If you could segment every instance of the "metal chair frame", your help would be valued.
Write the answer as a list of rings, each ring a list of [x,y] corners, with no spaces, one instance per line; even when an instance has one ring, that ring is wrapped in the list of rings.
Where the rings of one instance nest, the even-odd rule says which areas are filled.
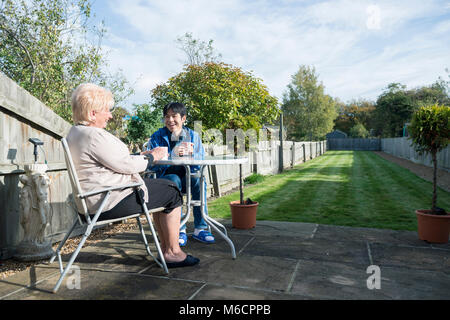
[[[53,290],[53,294],[57,292],[63,280],[82,248],[85,242],[95,227],[132,218],[136,218],[142,237],[147,252],[159,266],[163,268],[167,275],[169,272],[164,257],[162,253],[158,238],[151,219],[150,214],[161,211],[165,208],[156,208],[149,211],[143,199],[141,200],[143,212],[136,214],[130,215],[115,219],[98,221],[100,215],[110,196],[112,191],[133,188],[136,193],[143,183],[135,183],[124,185],[105,188],[88,192],[82,192],[66,138],[61,139],[63,147],[67,168],[72,188],[72,193],[74,200],[82,210],[86,221],[82,221],[79,213],[72,226],[58,246],[50,261],[51,264],[57,256],[61,275]],[[65,268],[63,266],[60,251],[77,225],[85,225],[86,229],[79,244],[76,249],[72,254]],[[159,259],[154,256],[151,251],[140,218],[141,214],[144,214],[147,220],[159,255]],[[86,204],[86,198],[103,193],[105,195],[100,206],[97,210],[92,220]]]

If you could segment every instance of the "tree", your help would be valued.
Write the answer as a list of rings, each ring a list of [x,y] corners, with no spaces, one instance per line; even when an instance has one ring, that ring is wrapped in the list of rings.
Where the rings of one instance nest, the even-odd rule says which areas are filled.
[[[226,129],[253,129],[257,131],[265,124],[271,124],[278,116],[277,99],[271,96],[261,79],[255,77],[249,72],[244,72],[240,68],[222,63],[207,62],[200,65],[186,65],[182,72],[152,90],[152,99],[150,105],[162,115],[162,107],[170,102],[177,101],[186,104],[188,114],[186,125],[192,127],[194,121],[201,121],[203,134],[209,129],[217,129],[224,134]]]
[[[450,97],[449,82],[439,78],[436,82],[429,86],[425,86],[412,90],[410,94],[413,96],[414,103],[418,106],[437,104],[446,105],[450,106]]]
[[[71,91],[79,84],[85,82],[93,82],[111,89],[115,96],[116,103],[119,103],[134,91],[127,87],[128,82],[119,71],[114,76],[103,71],[107,65],[100,46],[105,31],[104,27],[97,28],[89,26],[91,14],[91,6],[88,0],[33,0],[25,1],[1,0],[0,9],[0,70],[52,109],[59,115],[68,121],[72,122],[70,103]]]
[[[379,96],[376,102],[375,117],[375,122],[377,135],[384,137],[395,137],[402,136],[404,125],[410,120],[413,113],[417,108],[414,103],[413,95],[406,93],[406,86],[399,83],[390,83],[383,93]]]
[[[153,108],[148,104],[142,104],[138,105],[134,104],[134,116],[129,117],[126,127],[126,142],[132,146],[132,149],[141,149],[142,145],[147,142],[151,135],[156,131],[162,126],[162,110]]]
[[[338,103],[338,116],[335,120],[334,128],[347,133],[350,134],[350,130],[357,124],[361,124],[367,131],[375,128],[373,117],[375,106],[372,102],[364,100],[359,100],[355,101],[352,101],[346,104]]]
[[[367,130],[364,126],[364,125],[360,123],[356,123],[349,131],[349,133],[350,137],[355,138],[366,138],[369,136],[369,132]]]
[[[198,39],[194,39],[192,33],[185,33],[184,36],[177,38],[177,42],[181,50],[186,53],[187,57],[187,64],[192,65],[200,65],[207,62],[218,62],[222,57],[220,53],[215,54],[215,50],[212,45],[214,41],[211,38],[207,43]]]
[[[336,103],[330,96],[325,94],[323,84],[319,82],[314,67],[300,66],[298,72],[292,76],[292,80],[283,96],[282,111],[283,109],[283,118],[287,129],[288,139],[293,139],[298,141],[305,140],[313,140],[322,139],[326,134],[332,130],[334,124],[333,121],[337,116]]]
[[[126,136],[127,136],[124,119],[125,117],[130,116],[129,112],[125,109],[121,107],[117,107],[112,110],[112,119],[108,121],[107,125],[106,130],[123,140],[126,140]]]
[[[389,84],[385,91],[378,97],[376,104],[376,109],[374,113],[375,117],[375,125],[377,130],[377,134],[386,137],[391,137],[402,136],[404,125],[410,121],[413,113],[422,106],[433,104],[450,105],[450,97],[449,82],[439,78],[436,82],[429,86],[423,86],[415,89],[407,90],[405,85],[398,83],[393,83]]]
[[[408,128],[416,150],[419,154],[430,153],[432,157],[433,165],[433,187],[432,212],[436,212],[437,192],[436,188],[437,170],[437,153],[449,145],[450,131],[450,107],[436,104],[421,107],[413,115],[411,123]]]

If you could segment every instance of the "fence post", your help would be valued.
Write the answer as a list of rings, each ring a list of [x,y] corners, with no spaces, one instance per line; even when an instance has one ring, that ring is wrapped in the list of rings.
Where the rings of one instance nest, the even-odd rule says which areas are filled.
[[[212,179],[213,188],[215,196],[220,197],[221,197],[221,194],[220,185],[217,173],[216,166],[217,165],[212,165],[208,167],[210,167]]]
[[[305,143],[304,142],[302,146],[303,150],[303,163],[307,162],[306,161],[306,149],[305,151],[306,147]]]
[[[295,141],[292,142],[291,151],[291,156],[292,154],[291,161],[291,168],[293,168],[295,164]]]
[[[283,170],[284,161],[283,158],[283,114],[281,114],[280,117],[280,125],[279,138],[280,142],[279,153],[279,172],[282,172]]]

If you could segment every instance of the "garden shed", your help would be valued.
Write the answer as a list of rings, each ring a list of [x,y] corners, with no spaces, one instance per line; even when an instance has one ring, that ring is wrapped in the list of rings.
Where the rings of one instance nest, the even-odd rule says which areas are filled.
[[[335,130],[327,134],[326,135],[326,139],[334,139],[347,138],[347,134],[346,133],[339,130]]]

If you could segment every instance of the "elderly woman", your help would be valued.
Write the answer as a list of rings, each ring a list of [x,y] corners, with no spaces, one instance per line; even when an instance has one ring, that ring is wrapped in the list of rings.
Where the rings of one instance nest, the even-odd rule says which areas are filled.
[[[149,209],[160,207],[166,208],[163,212],[153,214],[155,225],[158,231],[162,250],[168,268],[191,266],[198,263],[199,259],[186,254],[181,249],[178,242],[182,200],[181,192],[173,182],[161,179],[142,179],[139,173],[145,171],[149,161],[158,160],[166,155],[163,147],[143,152],[139,155],[130,155],[127,146],[116,137],[104,130],[108,122],[112,117],[110,110],[115,103],[111,92],[94,84],[81,84],[74,91],[72,95],[72,106],[74,125],[68,133],[67,140],[82,189],[86,192],[104,187],[127,184],[137,182],[146,182],[142,185],[140,197],[131,189],[113,191],[108,202],[100,215],[99,220],[113,219],[142,212],[139,198],[143,198]],[[94,212],[99,206],[103,196],[99,195],[87,198],[87,205],[90,212]]]

